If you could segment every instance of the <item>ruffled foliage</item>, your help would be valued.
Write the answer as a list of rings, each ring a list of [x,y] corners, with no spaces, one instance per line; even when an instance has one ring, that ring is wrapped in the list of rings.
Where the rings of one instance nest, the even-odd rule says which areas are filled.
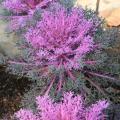
[[[84,101],[81,96],[77,95],[78,96],[74,96],[73,93],[69,92],[69,93],[64,94],[63,100],[58,103],[56,103],[48,96],[38,96],[36,99],[37,106],[37,110],[35,114],[30,110],[28,110],[22,109],[15,114],[16,117],[20,120],[100,120],[105,118],[105,115],[103,113],[103,109],[106,109],[108,106],[109,105],[107,101],[103,100],[104,101],[99,101],[95,104],[90,105],[92,106],[86,107],[85,106]]]
[[[84,66],[80,63],[85,63],[85,60],[83,60],[87,53],[91,52],[91,51],[95,50],[96,44],[94,41],[93,35],[94,35],[97,28],[99,24],[99,22],[92,19],[87,20],[84,15],[84,11],[81,7],[80,9],[76,8],[71,9],[69,12],[65,8],[61,6],[57,6],[54,11],[46,11],[42,13],[42,17],[41,21],[39,21],[35,27],[29,29],[26,35],[25,36],[29,44],[31,44],[34,50],[34,64],[36,64],[36,66],[42,65],[43,66],[47,65],[48,67],[52,66],[58,69],[63,68],[67,70],[75,69],[79,69]]]

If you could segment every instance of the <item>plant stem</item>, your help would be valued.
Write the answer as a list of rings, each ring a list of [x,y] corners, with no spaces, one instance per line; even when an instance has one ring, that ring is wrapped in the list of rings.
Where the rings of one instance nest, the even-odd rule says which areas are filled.
[[[61,74],[60,77],[58,85],[58,91],[59,93],[62,87],[63,78],[63,74]]]
[[[97,0],[96,5],[96,14],[99,14],[99,10],[100,0]]]
[[[23,62],[18,62],[9,60],[7,63],[9,64],[13,64],[20,65],[31,66],[29,65],[33,66],[35,64],[30,64]]]
[[[85,72],[94,76],[97,76],[102,78],[106,78],[107,81],[110,81],[116,83],[120,83],[120,80],[106,75],[93,72],[90,72],[85,70]],[[110,80],[107,80],[108,79]]]
[[[99,86],[99,84],[94,81],[93,81],[87,77],[85,77],[86,80],[90,82],[93,86],[97,88],[99,92],[101,92],[105,97],[106,95],[106,94],[104,90]]]
[[[51,87],[52,87],[56,77],[54,75],[54,77],[50,83],[50,85],[48,87],[46,93],[45,91],[45,95],[48,95],[50,91]]]
[[[12,19],[17,18],[18,20],[19,17],[23,17],[27,18],[28,16],[29,15],[21,16],[17,15],[19,16],[6,16],[0,15],[0,19]]]
[[[69,75],[71,79],[75,81],[76,79],[72,73],[71,71],[67,70],[67,74]]]

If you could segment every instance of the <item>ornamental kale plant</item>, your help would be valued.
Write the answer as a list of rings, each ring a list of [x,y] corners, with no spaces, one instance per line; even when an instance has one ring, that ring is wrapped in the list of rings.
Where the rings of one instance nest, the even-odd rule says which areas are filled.
[[[28,28],[26,33],[22,34],[21,33],[22,40],[18,41],[22,43],[19,44],[19,46],[23,51],[24,49],[23,56],[22,55],[17,59],[13,61],[14,60],[8,60],[9,68],[10,69],[15,73],[22,73],[22,75],[32,76],[32,78],[42,80],[41,77],[47,77],[47,75],[50,80],[48,81],[50,81],[45,93],[48,94],[51,88],[52,88],[55,82],[55,89],[59,92],[66,82],[66,81],[70,82],[70,79],[74,81],[75,82],[79,77],[75,76],[82,73],[98,76],[101,77],[110,78],[103,75],[99,75],[95,73],[95,74],[86,70],[86,68],[95,68],[96,65],[100,63],[102,56],[101,52],[104,47],[106,47],[106,42],[99,37],[97,37],[101,35],[102,27],[101,22],[102,24],[101,18],[97,17],[95,13],[85,10],[81,8],[73,7],[68,8],[61,4],[57,2],[52,2],[50,6],[41,12],[41,19],[39,19],[32,27],[32,25]],[[104,93],[97,84],[87,78],[87,80],[101,92]],[[95,59],[96,56],[100,56],[97,60]],[[91,57],[92,55],[95,56],[95,57]]]
[[[103,109],[106,109],[108,107],[109,103],[106,101],[105,100],[101,101],[101,100],[94,104],[90,105],[92,106],[86,107],[83,99],[80,95],[74,96],[73,93],[69,92],[70,93],[65,93],[62,100],[60,102],[56,103],[48,96],[39,96],[36,98],[37,108],[35,115],[31,110],[22,109],[16,113],[15,114],[16,117],[20,120],[101,120],[105,119],[105,115],[103,113]]]
[[[2,3],[4,7],[4,8],[8,10],[10,13],[11,11],[11,16],[7,16],[10,21],[10,29],[15,30],[16,32],[16,30],[24,28],[28,26],[27,22],[30,22],[31,21],[33,16],[34,16],[34,14],[37,10],[38,9],[44,8],[53,0],[6,0]],[[6,19],[6,16],[5,17]]]
[[[38,7],[43,7],[44,6],[49,2],[53,0],[5,0],[3,3],[4,7],[15,14],[20,14],[18,13],[25,14],[29,14],[34,12],[34,10]]]
[[[25,69],[29,70],[28,71],[32,68],[36,67],[38,69],[38,73],[43,67],[47,70],[47,74],[51,73],[50,72],[49,67],[53,70],[57,70],[59,74],[60,70],[61,71],[58,86],[60,91],[65,74],[69,76],[73,79],[73,76],[71,71],[74,70],[82,69],[84,64],[87,62],[85,59],[86,54],[92,51],[96,48],[96,44],[94,43],[93,36],[94,35],[97,28],[100,23],[99,22],[92,19],[87,19],[84,14],[85,14],[84,10],[81,8],[73,8],[69,10],[61,5],[60,4],[56,4],[48,10],[43,11],[42,15],[40,16],[42,17],[40,21],[38,21],[36,25],[32,27],[32,25],[28,30],[28,31],[24,36],[28,46],[24,46],[27,48],[25,49],[29,48],[30,55],[28,59],[25,63],[25,64],[22,61],[21,66],[23,63],[23,65],[27,65]],[[53,84],[56,78],[56,75],[54,76],[50,86]]]
[[[92,29],[95,25],[95,27],[99,24],[94,25],[94,24],[94,21],[85,19],[83,11],[76,8],[73,8],[70,12],[72,13],[67,13],[67,10],[64,8],[60,8],[55,11],[45,11],[42,15],[42,20],[38,22],[35,28],[30,28],[25,36],[26,40],[32,45],[33,49],[35,49],[34,54],[35,64],[39,66],[39,65],[46,66],[53,66],[53,67],[58,69],[62,68],[67,71],[73,69],[79,69],[83,66],[79,63],[82,61],[86,61],[82,60],[86,54],[95,49],[95,44],[92,37],[92,34],[94,34],[96,28]]]

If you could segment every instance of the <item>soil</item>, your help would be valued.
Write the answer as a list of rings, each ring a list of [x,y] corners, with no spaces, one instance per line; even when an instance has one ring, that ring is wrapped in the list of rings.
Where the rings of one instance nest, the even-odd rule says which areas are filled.
[[[29,89],[29,87],[31,83],[32,82],[29,82],[27,78],[25,78],[21,77],[21,78],[17,76],[8,74],[7,72],[6,74],[4,67],[2,67],[4,66],[0,67],[0,117],[4,117],[3,116],[7,118],[9,120],[11,119],[14,112],[20,109],[19,108],[19,107],[22,96],[24,92],[28,89]]]

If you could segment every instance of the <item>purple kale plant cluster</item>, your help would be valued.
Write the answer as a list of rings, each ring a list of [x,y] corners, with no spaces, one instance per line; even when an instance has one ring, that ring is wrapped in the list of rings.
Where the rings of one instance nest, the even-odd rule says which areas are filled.
[[[23,75],[28,75],[31,73],[36,73],[35,76],[37,75],[40,81],[44,80],[40,77],[46,76],[49,77],[49,84],[45,90],[44,95],[37,97],[37,111],[35,114],[30,110],[26,110],[22,109],[14,115],[20,120],[100,120],[105,118],[104,113],[103,115],[102,110],[108,107],[108,102],[104,101],[98,101],[97,103],[90,106],[89,107],[85,106],[83,98],[80,96],[75,96],[70,92],[63,95],[64,96],[62,101],[57,103],[52,100],[48,95],[52,87],[55,87],[56,92],[60,92],[67,80],[71,80],[75,82],[77,78],[75,72],[79,73],[83,73],[85,66],[93,66],[98,62],[94,58],[89,60],[88,55],[96,53],[103,47],[100,45],[99,38],[97,42],[95,35],[98,31],[99,27],[101,27],[101,20],[94,15],[90,17],[87,16],[86,10],[80,7],[74,7],[68,8],[61,4],[57,1],[51,0],[5,0],[2,5],[8,10],[12,12],[12,16],[10,22],[11,22],[10,27],[16,32],[20,27],[26,30],[19,35],[21,44],[19,46],[20,49],[27,51],[27,56],[22,56],[22,55],[18,58],[14,60],[8,60],[7,63],[11,70],[15,71],[14,66],[18,65],[16,68],[16,72],[19,66]],[[33,25],[31,24],[27,27],[27,23],[29,19],[36,23]],[[40,12],[40,19],[34,19],[35,14]],[[101,91],[99,87],[95,83],[91,82],[95,87]]]
[[[8,17],[9,20],[10,18],[10,28],[11,30],[15,30],[15,31],[21,28],[25,28],[27,23],[27,22],[31,20],[36,10],[40,8],[43,8],[49,4],[49,2],[53,1],[51,0],[6,0],[2,3],[5,9],[6,9],[12,13],[12,16]]]
[[[80,95],[74,96],[75,95],[71,92],[67,93],[66,92],[63,96],[63,99],[58,103],[54,102],[49,96],[38,96],[36,99],[37,106],[37,110],[35,114],[30,110],[22,109],[15,114],[16,117],[20,120],[105,120],[105,115],[103,114],[103,110],[107,108],[109,104],[108,103],[107,101],[103,100],[104,101],[99,101],[96,103],[86,107],[83,99]]]

